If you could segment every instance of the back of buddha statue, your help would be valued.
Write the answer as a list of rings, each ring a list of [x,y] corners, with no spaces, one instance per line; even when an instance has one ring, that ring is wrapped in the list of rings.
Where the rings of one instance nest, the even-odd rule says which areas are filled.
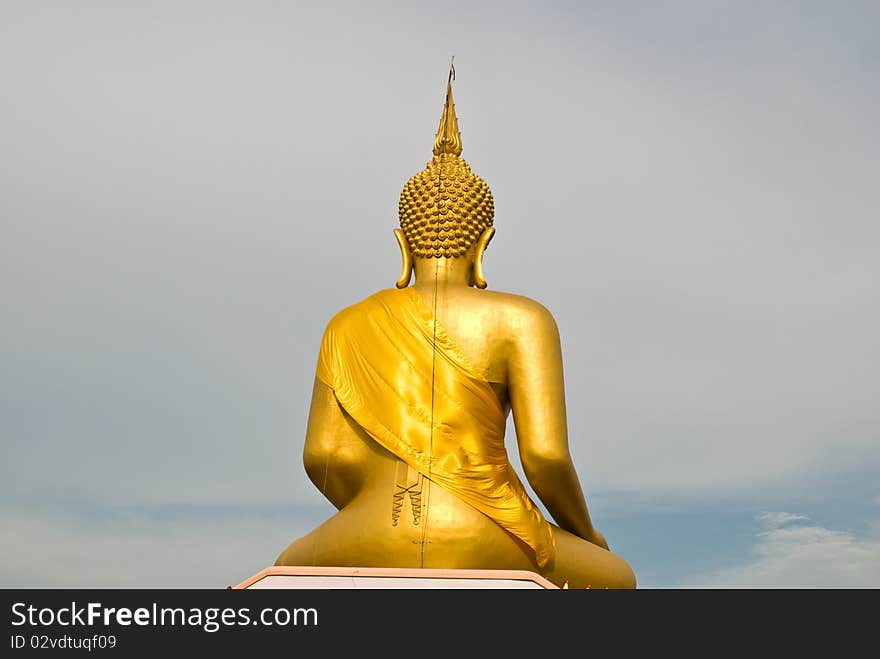
[[[624,561],[609,551],[603,536],[593,527],[569,451],[560,340],[554,318],[540,303],[522,296],[487,290],[482,258],[494,234],[494,201],[487,185],[460,156],[462,149],[449,78],[433,159],[405,184],[399,201],[400,229],[394,229],[403,262],[396,289],[383,290],[341,311],[328,325],[322,339],[304,450],[304,463],[309,477],[339,511],[314,531],[292,543],[278,558],[278,565],[303,565],[512,569],[534,570],[561,586],[632,587],[635,579]],[[505,446],[506,421],[512,411],[517,445],[525,479],[555,523],[549,522],[510,462]]]

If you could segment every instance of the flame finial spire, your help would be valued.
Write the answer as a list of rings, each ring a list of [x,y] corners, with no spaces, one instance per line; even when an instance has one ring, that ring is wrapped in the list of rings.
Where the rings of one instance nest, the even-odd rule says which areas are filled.
[[[454,55],[451,61],[447,85],[446,98],[437,134],[434,141],[433,152],[434,156],[447,155],[461,156],[462,144],[454,103],[451,84],[455,78]]]

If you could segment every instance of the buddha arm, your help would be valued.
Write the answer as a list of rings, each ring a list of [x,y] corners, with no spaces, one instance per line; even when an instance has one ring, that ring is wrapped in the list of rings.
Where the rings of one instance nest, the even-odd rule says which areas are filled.
[[[513,322],[508,360],[508,386],[521,463],[528,481],[555,521],[560,527],[584,539],[604,546],[604,540],[593,528],[580,482],[571,457],[568,443],[561,348],[557,325],[550,312],[536,302],[519,312]]]
[[[363,441],[354,430],[351,419],[343,412],[331,388],[316,378],[314,383],[303,454],[304,467],[310,479],[336,508],[340,509],[352,500],[359,490],[362,483]]]

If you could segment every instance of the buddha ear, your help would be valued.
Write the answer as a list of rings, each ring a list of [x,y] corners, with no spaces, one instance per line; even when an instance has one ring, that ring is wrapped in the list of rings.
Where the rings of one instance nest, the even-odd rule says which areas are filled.
[[[413,266],[411,251],[403,231],[396,227],[393,231],[398,243],[401,253],[402,262],[401,267],[401,272],[400,276],[396,282],[396,287],[399,289],[406,288],[409,284],[411,277]]]
[[[474,259],[473,272],[473,278],[474,284],[477,288],[484,289],[488,286],[484,277],[482,261],[484,253],[488,245],[494,236],[495,232],[495,227],[487,227],[481,234],[477,241]]]

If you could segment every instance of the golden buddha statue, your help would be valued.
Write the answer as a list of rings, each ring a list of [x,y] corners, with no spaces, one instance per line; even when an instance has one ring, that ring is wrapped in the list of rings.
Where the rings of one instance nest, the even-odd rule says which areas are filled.
[[[402,254],[402,273],[394,288],[381,291],[341,311],[328,323],[320,348],[304,447],[304,468],[312,481],[339,512],[285,549],[277,559],[276,566],[321,566],[529,570],[568,588],[634,588],[636,578],[627,563],[611,551],[601,533],[592,524],[568,445],[561,348],[556,323],[547,308],[526,297],[487,290],[482,263],[484,251],[495,234],[493,197],[486,183],[461,159],[462,145],[453,103],[451,70],[431,162],[404,185],[399,204],[400,228],[393,230]],[[526,491],[509,460],[504,441],[507,415],[512,412],[523,472],[556,524],[549,523]]]

